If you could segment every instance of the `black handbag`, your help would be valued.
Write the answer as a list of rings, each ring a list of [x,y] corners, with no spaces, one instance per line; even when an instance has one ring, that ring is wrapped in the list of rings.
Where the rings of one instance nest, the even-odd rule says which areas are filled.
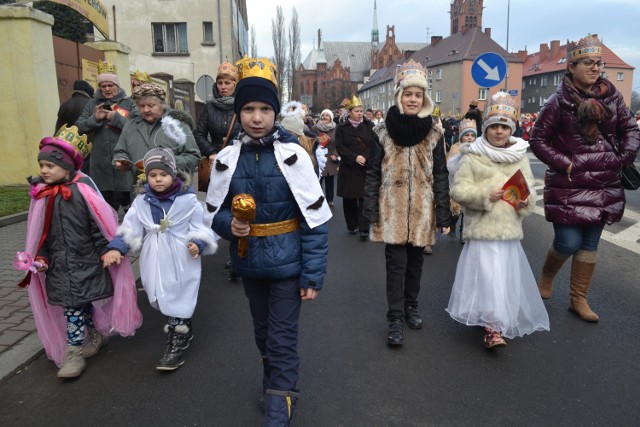
[[[624,189],[629,190],[637,190],[640,186],[640,171],[636,168],[634,163],[623,166],[620,172],[620,176],[622,184]],[[611,145],[618,156],[620,156],[619,146],[614,142],[610,141],[607,133],[600,129],[600,131],[603,136]]]

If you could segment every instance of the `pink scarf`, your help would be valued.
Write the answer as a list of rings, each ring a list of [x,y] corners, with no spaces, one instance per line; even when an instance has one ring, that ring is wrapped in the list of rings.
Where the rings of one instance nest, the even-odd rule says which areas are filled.
[[[115,291],[112,297],[92,302],[94,309],[93,319],[96,330],[103,335],[133,336],[142,323],[142,315],[138,309],[134,275],[129,260],[125,257],[120,265],[111,266],[109,270]],[[60,367],[63,362],[67,339],[66,330],[67,326],[62,307],[49,305],[45,285],[45,273],[31,273],[29,285],[27,289],[38,334],[48,356]],[[110,240],[115,236],[118,223],[117,215],[108,203],[102,199],[94,189],[86,184],[78,182],[76,184],[101,232]],[[32,198],[29,210],[26,241],[26,253],[36,256],[45,224],[46,197]],[[32,196],[43,190],[47,185],[39,184],[32,189]]]

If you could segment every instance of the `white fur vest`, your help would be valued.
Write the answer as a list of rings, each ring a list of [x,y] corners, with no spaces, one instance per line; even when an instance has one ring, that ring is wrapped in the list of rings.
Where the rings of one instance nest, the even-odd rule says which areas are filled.
[[[372,225],[370,237],[372,241],[398,245],[409,244],[420,247],[434,244],[436,231],[435,220],[435,208],[433,184],[433,151],[441,135],[434,127],[430,130],[423,141],[413,146],[402,146],[395,144],[389,134],[385,125],[379,125],[375,129],[384,152],[381,168],[381,181],[378,200],[378,221]]]

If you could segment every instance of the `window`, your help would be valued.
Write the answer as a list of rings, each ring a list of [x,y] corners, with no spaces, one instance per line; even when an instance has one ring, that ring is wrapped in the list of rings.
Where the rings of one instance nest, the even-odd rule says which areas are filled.
[[[524,79],[523,78],[522,85],[522,86],[523,91],[526,87],[526,83]]]
[[[486,100],[487,98],[488,88],[480,88],[479,90],[478,99],[481,100]]]
[[[540,81],[540,86],[542,87],[546,87],[547,85],[547,76],[541,76]]]
[[[624,79],[624,73],[622,72],[618,72],[617,75],[617,81],[623,81]]]
[[[558,74],[554,76],[554,86],[557,86],[562,82],[563,76],[562,74]]]
[[[543,107],[546,101],[546,99],[542,96],[540,96],[539,101],[539,106],[542,107]]]
[[[440,68],[439,67],[436,71],[436,80],[441,80],[442,78],[442,69]]]
[[[436,103],[440,103],[442,100],[442,92],[441,90],[437,90],[435,96],[435,101]]]
[[[188,54],[187,33],[187,23],[153,23],[152,25],[154,42],[153,51],[155,53],[169,53]]]
[[[203,37],[202,44],[208,45],[212,45],[214,44],[213,31],[213,23],[211,22],[203,22]]]

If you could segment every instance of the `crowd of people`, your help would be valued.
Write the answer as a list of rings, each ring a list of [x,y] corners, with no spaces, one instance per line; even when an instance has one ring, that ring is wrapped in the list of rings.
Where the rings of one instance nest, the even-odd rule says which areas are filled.
[[[140,253],[141,280],[151,306],[166,316],[164,352],[155,367],[161,371],[174,371],[186,362],[185,352],[194,336],[192,323],[201,277],[201,256],[216,252],[219,237],[229,241],[229,265],[240,279],[249,304],[255,342],[263,364],[262,391],[259,400],[266,426],[288,425],[299,397],[298,329],[302,302],[314,300],[324,285],[329,247],[328,232],[336,195],[342,198],[345,231],[365,242],[384,242],[388,332],[385,339],[390,348],[404,345],[404,324],[413,330],[425,327],[419,305],[424,255],[440,234],[465,235],[446,312],[456,321],[482,329],[482,343],[490,350],[507,345],[507,340],[551,328],[543,300],[551,297],[554,278],[564,262],[572,256],[569,309],[589,323],[600,319],[587,303],[603,226],[620,221],[626,202],[619,171],[634,161],[640,147],[640,128],[613,84],[601,75],[601,42],[593,35],[569,45],[565,79],[537,116],[519,115],[514,99],[503,91],[491,96],[483,112],[473,100],[465,117],[439,118],[438,108],[428,94],[427,69],[410,59],[397,69],[394,81],[395,101],[387,112],[367,110],[355,95],[336,111],[323,110],[315,122],[303,104],[293,101],[281,107],[274,64],[264,58],[249,58],[219,66],[213,93],[195,124],[189,114],[169,107],[165,90],[151,82],[137,81],[131,98],[122,90],[116,73],[100,73],[96,92],[79,82],[70,103],[61,109],[60,130],[41,141],[38,157],[40,176],[33,178],[25,255],[30,272],[25,279],[39,335],[61,378],[77,377],[112,334],[131,335],[142,325],[128,254]],[[521,244],[524,218],[533,211],[537,199],[527,153],[529,149],[547,166],[544,193],[545,216],[556,233],[537,281]],[[192,179],[199,166],[211,171],[205,174],[206,203],[199,202]],[[89,137],[93,143],[90,158],[82,150]]]

